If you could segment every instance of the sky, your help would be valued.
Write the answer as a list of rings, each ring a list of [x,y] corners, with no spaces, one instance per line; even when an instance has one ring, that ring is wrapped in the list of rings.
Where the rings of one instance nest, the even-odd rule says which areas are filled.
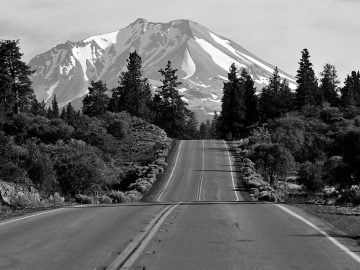
[[[326,62],[332,64],[337,68],[341,82],[352,70],[360,70],[360,0],[176,0],[104,0],[100,1],[82,0],[1,0],[0,7],[0,39],[19,39],[21,50],[24,54],[23,60],[27,62],[36,55],[46,51],[57,44],[67,41],[78,41],[93,35],[111,32],[125,27],[138,18],[144,18],[151,22],[166,22],[177,19],[189,19],[203,25],[212,31],[237,43],[262,59],[295,76],[303,47],[309,49],[315,72],[318,76]]]

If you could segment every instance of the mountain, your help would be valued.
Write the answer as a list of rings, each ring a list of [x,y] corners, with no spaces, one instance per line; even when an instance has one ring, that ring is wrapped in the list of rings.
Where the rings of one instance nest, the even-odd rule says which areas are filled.
[[[235,63],[239,68],[247,68],[255,81],[258,90],[268,83],[268,78],[272,74],[274,67],[232,41],[213,32],[198,23],[188,20],[175,20],[168,23],[155,23],[149,22],[144,19],[138,19],[128,26],[117,31],[102,35],[93,36],[77,42],[68,41],[58,45],[46,52],[34,57],[28,64],[36,71],[32,77],[34,90],[38,99],[49,102],[55,94],[60,105],[72,102],[80,106],[81,99],[87,92],[87,88],[91,80],[102,80],[111,88],[118,84],[120,74],[125,68],[127,58],[132,50],[136,50],[142,58],[144,75],[150,80],[154,91],[160,84],[160,75],[158,70],[165,67],[168,60],[172,61],[173,66],[178,69],[178,76],[183,83],[179,90],[189,104],[189,108],[195,110],[199,114],[210,114],[215,110],[220,111],[223,81],[227,80],[227,72],[231,64]],[[288,79],[291,88],[295,88],[296,82],[292,76],[280,70],[280,77]]]

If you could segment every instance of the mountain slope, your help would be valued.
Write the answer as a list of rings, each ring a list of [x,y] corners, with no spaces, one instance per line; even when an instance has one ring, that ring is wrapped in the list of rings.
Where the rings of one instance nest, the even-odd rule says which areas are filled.
[[[138,19],[128,26],[112,33],[97,36],[93,36],[78,42],[67,41],[32,59],[29,64],[36,71],[33,75],[33,85],[37,98],[49,102],[55,93],[61,106],[69,102],[78,103],[86,93],[88,85],[91,81],[102,80],[110,87],[116,86],[119,80],[120,73],[124,70],[130,51],[135,50],[139,53],[143,61],[144,76],[148,77],[155,90],[160,83],[159,69],[164,68],[168,60],[172,61],[174,67],[178,69],[178,75],[182,82],[180,90],[191,109],[199,112],[210,113],[216,110],[220,111],[223,81],[226,80],[228,69],[233,62],[240,68],[247,68],[255,81],[259,90],[268,83],[268,78],[273,71],[274,67],[257,57],[234,42],[214,33],[197,23],[187,20],[175,20],[168,23],[152,23],[142,19]],[[295,81],[292,76],[280,70],[281,77],[288,79],[291,87],[295,88]]]

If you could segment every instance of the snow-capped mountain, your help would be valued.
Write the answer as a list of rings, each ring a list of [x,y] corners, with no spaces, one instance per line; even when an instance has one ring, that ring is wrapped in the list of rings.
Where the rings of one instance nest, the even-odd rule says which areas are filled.
[[[238,68],[247,68],[254,79],[259,90],[268,83],[268,78],[272,74],[274,66],[260,59],[234,42],[215,33],[201,25],[188,20],[175,20],[168,23],[153,23],[142,19],[138,19],[128,26],[112,33],[90,37],[78,42],[67,41],[54,47],[48,51],[33,58],[29,64],[36,72],[32,75],[33,85],[37,98],[49,102],[55,94],[60,105],[64,105],[69,102],[78,104],[87,91],[88,86],[91,81],[103,80],[110,89],[118,84],[120,73],[125,70],[126,61],[131,51],[136,50],[142,58],[144,75],[148,78],[154,89],[160,84],[160,75],[158,70],[164,67],[169,59],[178,71],[178,76],[183,83],[179,90],[189,104],[189,108],[201,113],[210,113],[216,110],[220,112],[223,81],[227,81],[227,73],[231,64],[235,63]],[[292,76],[280,70],[280,77],[288,79],[291,88],[295,88],[295,81]]]

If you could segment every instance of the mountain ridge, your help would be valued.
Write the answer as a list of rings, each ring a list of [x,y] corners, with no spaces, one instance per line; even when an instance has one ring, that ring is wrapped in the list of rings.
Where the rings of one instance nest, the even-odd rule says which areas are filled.
[[[100,35],[93,35],[77,42],[67,41],[54,47],[30,60],[29,65],[36,70],[32,77],[34,90],[38,99],[48,101],[56,94],[60,106],[69,102],[80,103],[81,99],[87,92],[87,88],[91,80],[102,80],[111,88],[118,84],[119,76],[125,69],[126,61],[131,51],[136,50],[142,58],[144,75],[153,86],[153,92],[160,84],[160,75],[158,70],[164,67],[168,60],[172,61],[174,67],[178,69],[178,76],[182,84],[179,90],[189,104],[190,109],[207,114],[221,109],[221,102],[223,81],[227,79],[227,72],[231,64],[235,63],[238,68],[247,68],[254,80],[258,89],[267,84],[274,67],[253,54],[231,40],[219,35],[199,24],[187,19],[173,20],[167,23],[159,23],[149,22],[143,18],[139,18],[127,26],[116,31]],[[280,71],[280,76],[289,80],[290,85],[293,89],[296,83],[293,77],[285,72]]]

